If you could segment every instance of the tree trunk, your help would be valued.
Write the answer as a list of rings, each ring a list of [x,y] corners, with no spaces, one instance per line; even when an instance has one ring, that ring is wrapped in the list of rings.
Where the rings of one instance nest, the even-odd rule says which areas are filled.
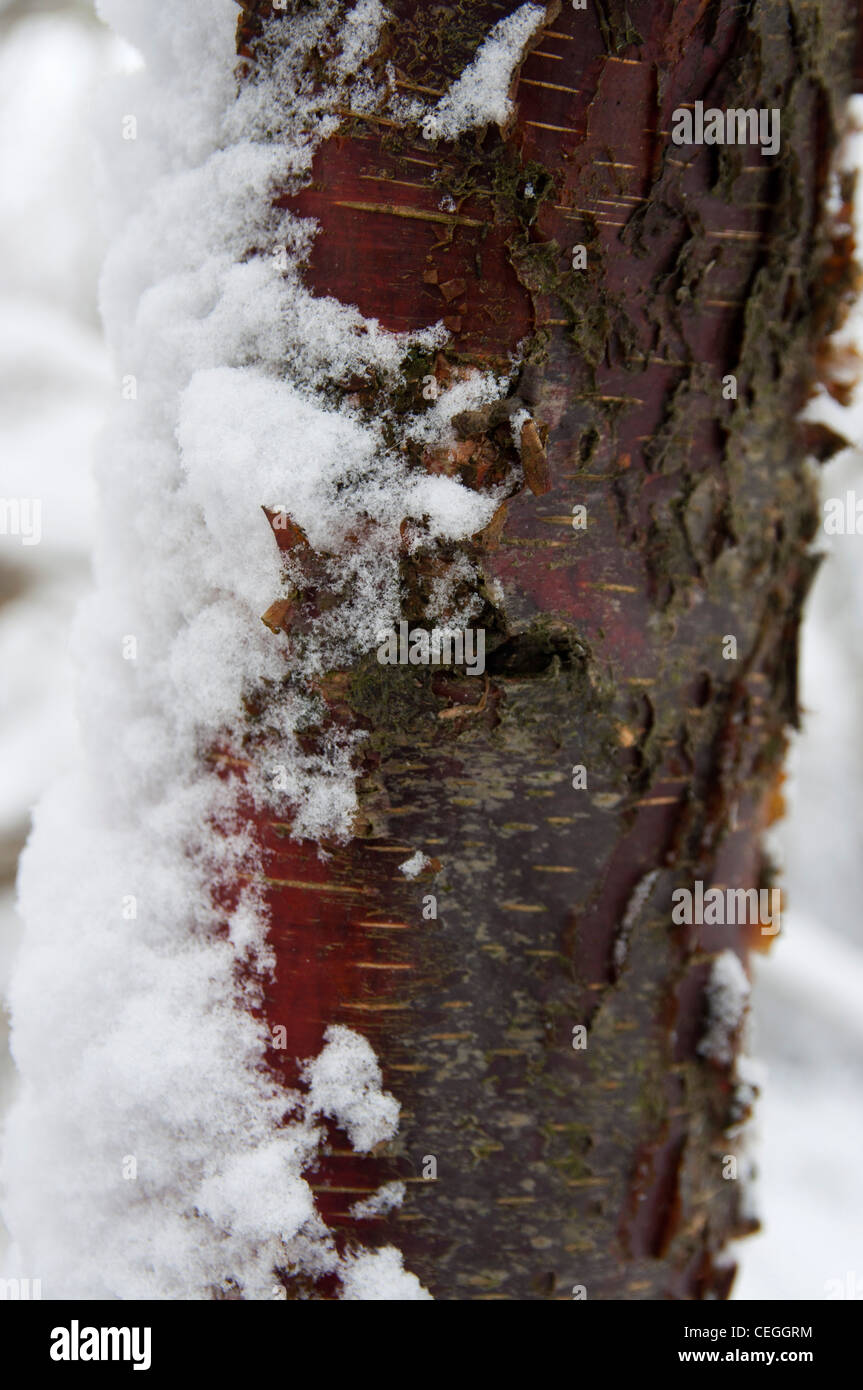
[[[361,811],[347,845],[294,840],[290,824],[258,816],[278,970],[266,994],[268,1023],[286,1030],[270,1061],[291,1086],[331,1023],[345,1023],[371,1040],[402,1111],[398,1140],[361,1157],[334,1128],[314,1182],[319,1209],[343,1246],[393,1243],[436,1299],[701,1299],[727,1296],[735,1269],[723,1252],[728,1240],[751,1229],[740,1130],[753,1096],[739,1067],[740,1014],[722,1019],[713,965],[723,951],[745,961],[775,930],[765,916],[743,925],[675,925],[673,891],[773,886],[760,835],[778,810],[786,727],[797,723],[796,648],[819,514],[806,453],[828,454],[838,440],[794,424],[811,391],[818,351],[851,286],[850,247],[828,221],[829,168],[853,79],[859,28],[855,0],[594,0],[584,9],[554,0],[517,68],[512,119],[448,139],[424,139],[416,124],[344,110],[342,128],[319,147],[308,186],[276,201],[320,224],[305,271],[306,285],[402,332],[445,319],[447,346],[406,364],[404,392],[383,394],[372,373],[341,384],[362,407],[394,419],[464,372],[519,364],[506,406],[456,420],[460,444],[414,461],[484,491],[519,467],[519,483],[490,526],[466,545],[404,545],[402,618],[423,628],[431,585],[465,553],[480,565],[486,672],[381,664],[376,654],[319,682],[328,715],[310,741],[336,727],[367,732],[357,756]],[[490,29],[519,4],[394,1],[374,70],[393,64],[397,91],[437,102],[470,63]],[[780,110],[782,146],[674,144],[673,112],[703,107]],[[246,77],[274,62],[283,17],[264,2],[243,4],[237,41]],[[402,1207],[361,1221],[348,1208],[395,1178],[408,1188]],[[335,1281],[310,1285],[280,1270],[289,1297],[334,1297]],[[275,642],[290,636],[293,610],[272,619]],[[415,879],[398,867],[419,850],[428,862]],[[296,551],[305,541],[288,527],[273,538]],[[321,602],[310,551],[308,604]],[[289,0],[287,23],[307,7]]]

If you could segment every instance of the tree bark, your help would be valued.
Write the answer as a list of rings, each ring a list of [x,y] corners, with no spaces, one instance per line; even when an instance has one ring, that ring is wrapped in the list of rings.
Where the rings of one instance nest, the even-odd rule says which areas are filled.
[[[276,977],[266,987],[268,1021],[288,1034],[270,1060],[290,1086],[332,1022],[368,1036],[403,1112],[397,1141],[363,1158],[336,1131],[313,1179],[320,1211],[343,1245],[392,1243],[438,1299],[723,1299],[735,1273],[725,1244],[753,1227],[742,1184],[722,1175],[751,1101],[735,1070],[739,1028],[725,1060],[703,1054],[711,963],[729,947],[743,960],[766,940],[758,926],[674,926],[671,893],[682,886],[769,887],[774,880],[760,837],[778,809],[787,726],[797,724],[797,637],[819,513],[806,454],[834,449],[838,441],[794,424],[811,391],[819,349],[851,289],[850,246],[827,216],[830,164],[853,83],[860,28],[855,0],[594,0],[584,12],[557,0],[517,71],[512,123],[433,144],[407,124],[344,112],[342,129],[319,148],[309,186],[276,202],[319,223],[305,281],[396,330],[419,329],[444,317],[450,340],[436,356],[407,363],[404,395],[384,397],[371,375],[341,389],[378,413],[416,409],[429,374],[443,384],[465,368],[505,370],[520,344],[524,360],[510,404],[533,414],[520,454],[526,481],[466,551],[481,563],[487,675],[363,662],[320,683],[330,722],[368,732],[357,759],[362,811],[349,844],[319,846],[291,839],[291,823],[256,822],[266,853]],[[491,27],[519,4],[395,1],[375,65],[393,64],[399,89],[437,99],[464,70]],[[670,135],[673,110],[701,101],[713,108],[779,108],[783,143],[773,158],[750,146],[675,146]],[[461,420],[462,447],[415,461],[483,490],[519,461],[508,417]],[[461,549],[441,546],[403,557],[404,619],[421,626],[431,583]],[[270,61],[282,18],[265,3],[243,3],[237,39],[245,73]],[[408,1186],[402,1208],[367,1221],[350,1216],[350,1204],[392,1178]],[[310,1286],[280,1270],[289,1297],[335,1297],[333,1281]],[[397,866],[420,849],[432,864],[412,881]],[[586,269],[573,269],[575,246],[586,248]]]

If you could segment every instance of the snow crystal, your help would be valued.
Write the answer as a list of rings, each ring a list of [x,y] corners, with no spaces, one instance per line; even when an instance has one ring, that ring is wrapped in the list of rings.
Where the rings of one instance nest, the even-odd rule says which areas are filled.
[[[314,1145],[300,1145],[294,1136],[285,1136],[259,1146],[256,1150],[235,1156],[219,1173],[201,1183],[198,1207],[218,1225],[231,1232],[233,1236],[256,1238],[261,1231],[270,1231],[287,1241],[297,1234],[314,1215],[314,1200],[312,1190],[298,1175],[299,1167],[308,1163],[314,1155]]]
[[[346,30],[342,43],[341,53],[335,59],[336,70],[344,76],[357,73],[363,62],[373,54],[378,44],[382,27],[388,17],[388,13],[378,0],[360,0],[355,6],[351,18],[351,23]]]
[[[509,93],[515,68],[520,61],[528,42],[546,20],[546,7],[534,4],[524,4],[519,9],[496,24],[478,50],[474,60],[422,122],[422,131],[425,138],[451,140],[464,131],[493,122],[503,127],[511,116],[513,108]]]
[[[383,1214],[402,1204],[406,1190],[405,1183],[397,1181],[393,1181],[383,1185],[369,1197],[354,1203],[350,1209],[351,1216],[357,1219],[366,1219]]]
[[[414,854],[398,866],[401,873],[407,877],[412,879],[417,877],[432,861],[421,851],[417,850]]]
[[[767,1068],[763,1061],[741,1050],[736,1058],[733,1077],[734,1085],[733,1102],[734,1110],[743,1117],[748,1117],[758,1097],[765,1089],[768,1075]],[[743,1046],[749,1045],[749,1040],[744,1037]],[[747,1013],[747,1021],[751,1018]]]
[[[355,1150],[365,1153],[381,1142],[393,1136],[397,1128],[399,1106],[393,1097],[380,1091],[381,1073],[373,1050],[366,1040],[348,1028],[340,1026],[330,1026],[325,1035],[326,1045],[322,1052],[306,1069],[305,1076],[309,1089],[310,1104],[316,1113],[332,1117],[345,1129]]]
[[[432,1298],[416,1277],[404,1270],[402,1255],[391,1245],[380,1250],[363,1254],[349,1261],[343,1275],[344,1299],[348,1301],[427,1301]]]
[[[750,983],[745,970],[737,954],[731,950],[725,950],[716,957],[713,964],[707,990],[708,1017],[706,1031],[697,1049],[701,1055],[722,1064],[731,1063],[734,1053],[734,1040],[746,1012],[750,991]]]
[[[510,420],[510,424],[513,440],[517,447],[521,450],[521,434],[523,426],[533,418],[529,410],[522,408],[514,413]]]

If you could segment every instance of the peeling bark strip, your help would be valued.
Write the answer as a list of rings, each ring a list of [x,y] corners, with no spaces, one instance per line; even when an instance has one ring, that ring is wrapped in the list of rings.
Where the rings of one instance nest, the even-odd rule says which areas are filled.
[[[796,643],[818,513],[795,416],[808,397],[816,345],[834,325],[851,280],[847,248],[832,247],[824,208],[828,171],[860,42],[854,0],[676,0],[596,0],[584,11],[556,2],[518,67],[512,120],[445,141],[424,140],[418,125],[344,111],[342,128],[320,146],[308,185],[275,201],[320,223],[304,276],[313,292],[338,298],[395,331],[446,322],[450,341],[432,360],[406,364],[405,398],[414,409],[425,378],[442,381],[464,366],[506,370],[519,344],[524,364],[506,408],[460,422],[456,456],[416,458],[416,468],[448,469],[481,491],[520,431],[525,483],[466,550],[483,568],[486,679],[366,660],[320,684],[332,721],[368,732],[358,756],[362,811],[352,840],[321,861],[316,844],[291,840],[290,825],[263,824],[277,972],[266,1007],[289,1041],[271,1060],[293,1085],[290,1058],[316,1054],[327,1024],[346,1023],[371,1039],[403,1114],[396,1142],[362,1158],[336,1133],[314,1181],[320,1210],[343,1242],[392,1243],[438,1299],[725,1298],[734,1275],[722,1248],[753,1225],[727,1161],[751,1098],[730,1061],[703,1055],[711,963],[728,948],[745,960],[760,926],[672,925],[672,892],[697,883],[742,889],[772,886],[759,835],[776,810],[786,727],[797,720]],[[374,68],[391,64],[398,90],[438,100],[471,62],[489,29],[518,4],[394,2]],[[781,109],[782,147],[677,145],[670,138],[672,112],[700,101],[708,108]],[[237,42],[248,72],[270,62],[283,20],[267,3],[243,4]],[[404,620],[421,626],[430,583],[448,554],[403,560]],[[391,1178],[407,1183],[403,1207],[359,1222],[349,1206]],[[376,411],[397,416],[406,404],[358,380],[343,385]],[[302,1289],[282,1270],[290,1296],[333,1297],[331,1284]],[[419,850],[432,862],[418,879],[397,867]],[[290,631],[290,604],[264,619]]]

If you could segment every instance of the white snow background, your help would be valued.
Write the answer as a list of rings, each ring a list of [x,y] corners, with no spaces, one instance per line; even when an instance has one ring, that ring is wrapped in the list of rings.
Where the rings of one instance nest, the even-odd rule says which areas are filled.
[[[97,276],[116,225],[102,225],[97,214],[99,178],[90,153],[97,87],[105,77],[135,69],[139,58],[95,20],[87,4],[6,2],[0,18],[0,494],[43,499],[43,539],[27,548],[16,537],[0,536],[0,875],[4,875],[0,932],[0,991],[7,992],[20,937],[11,879],[33,805],[74,761],[77,736],[68,645],[76,607],[87,589],[96,522],[92,476],[95,436],[106,414],[117,410],[118,384],[109,367],[97,310]],[[861,698],[863,690],[863,537],[836,536],[821,542],[830,556],[818,579],[804,632],[802,686],[808,718],[792,754],[791,813],[774,838],[786,865],[782,936],[756,971],[754,1052],[767,1069],[758,1110],[759,1205],[766,1233],[740,1244],[736,1297],[771,1300],[863,1295],[863,1178],[863,1114],[858,1100],[863,1070],[863,920],[858,906],[863,856]],[[272,1199],[278,1174],[295,1173],[314,1144],[315,1115],[339,1113],[350,1127],[350,1098],[332,1094],[332,1063],[349,1063],[358,1089],[374,1099],[354,1120],[358,1145],[392,1129],[397,1117],[375,1078],[375,1060],[357,1040],[336,1033],[317,1062],[304,1113],[276,1144],[229,1154],[227,1169],[197,1188],[210,1218],[253,1246],[274,1212],[257,1212],[247,1194],[262,1182]],[[99,1264],[111,1247],[93,1248],[94,1266],[78,1273],[87,1287],[71,1287],[63,1243],[76,1244],[75,1217],[69,1209],[65,1230],[49,1208],[33,1252],[46,1268],[26,1268],[1,1227],[2,1274],[47,1278],[55,1293],[166,1296],[181,1288],[206,1295],[205,1275],[218,1279],[223,1253],[187,1249],[180,1219],[166,1218],[159,1290]],[[393,1251],[342,1270],[348,1299],[423,1297]],[[255,409],[248,383],[219,377],[190,393],[185,416],[190,455],[210,447],[208,404],[220,396],[229,408]],[[852,449],[824,470],[823,496],[863,490],[863,455]],[[278,1197],[284,1230],[298,1230],[306,1213],[304,1184],[286,1181]],[[38,1227],[43,1157],[36,1163],[29,1197],[18,1183],[11,1216]],[[63,914],[63,881],[30,885],[31,901],[45,896],[45,912]],[[440,495],[435,513],[442,532],[463,524],[459,499]],[[7,1051],[0,1066],[0,1106],[6,1112],[19,1090]],[[863,442],[863,392],[838,427]],[[498,394],[498,382],[474,382],[459,409]],[[165,1017],[149,1021],[150,1037],[169,1025],[173,984],[169,971],[164,978]],[[106,1077],[136,1063],[130,1056],[94,1058]],[[88,876],[97,866],[74,862],[79,827],[69,825],[71,872]],[[141,1089],[163,1085],[167,1074],[140,1061]],[[21,1122],[11,1135],[12,1169],[25,1162]],[[206,130],[184,129],[180,142],[188,151],[206,143]],[[42,814],[61,828],[65,803],[54,798]],[[74,1207],[77,1192],[53,1172],[50,1183]],[[250,1296],[270,1296],[253,1284],[267,1261],[246,1271]],[[322,796],[320,818],[349,812]],[[127,1224],[152,1255],[152,1230]],[[206,995],[212,981],[192,968],[191,982]],[[394,357],[391,342],[373,344],[384,365]],[[165,348],[179,362],[189,344],[176,341]],[[43,1107],[61,1080],[44,1077]],[[309,497],[309,523],[328,523]],[[130,198],[142,168],[130,157]],[[521,26],[527,34],[536,6],[524,6]],[[234,17],[235,7],[217,0],[210,10]],[[205,654],[193,645],[185,657],[191,669]],[[318,1258],[326,1261],[326,1232],[317,1232]],[[417,515],[430,510],[432,498],[416,498]],[[334,315],[334,333],[345,333],[346,317]],[[442,107],[435,115],[447,124],[457,117]],[[380,6],[365,0],[370,26]],[[113,1206],[106,1197],[103,1219],[110,1226]],[[233,1038],[238,1053],[256,1040]],[[39,1026],[54,1027],[49,1006]],[[88,1231],[86,1245],[98,1247],[99,1235]],[[249,950],[256,942],[250,909]],[[145,144],[129,153],[146,160]],[[179,669],[178,684],[194,673]]]

